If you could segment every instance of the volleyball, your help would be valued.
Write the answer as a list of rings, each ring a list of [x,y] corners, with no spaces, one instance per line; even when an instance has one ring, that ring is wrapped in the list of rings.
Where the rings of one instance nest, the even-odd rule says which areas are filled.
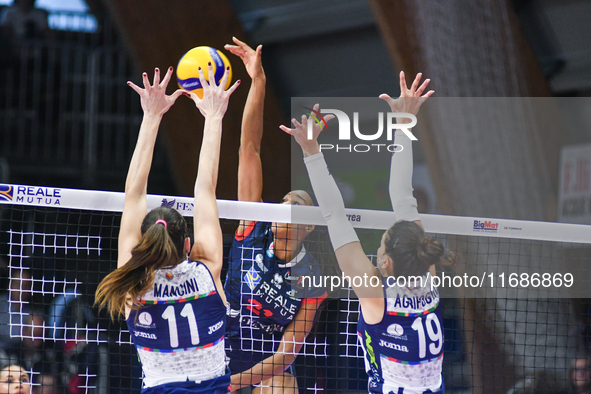
[[[178,84],[180,88],[196,93],[201,99],[204,95],[199,77],[199,69],[201,66],[205,78],[208,82],[210,79],[208,67],[208,63],[211,62],[215,81],[219,85],[223,77],[224,73],[226,67],[230,67],[229,76],[225,88],[226,90],[230,86],[232,78],[232,72],[231,65],[227,57],[221,52],[214,48],[206,46],[199,46],[190,50],[182,56],[178,63],[176,72]]]

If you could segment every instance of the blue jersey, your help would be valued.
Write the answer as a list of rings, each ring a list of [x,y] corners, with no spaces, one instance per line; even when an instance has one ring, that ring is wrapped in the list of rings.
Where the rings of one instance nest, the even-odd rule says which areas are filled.
[[[416,281],[414,288],[394,286],[387,288],[387,278],[384,279],[385,310],[381,323],[367,325],[361,313],[358,325],[358,338],[365,353],[365,364],[369,379],[368,388],[370,393],[402,393],[407,394],[440,393],[443,389],[441,373],[443,357],[443,329],[439,304],[440,300],[437,288],[430,288],[431,276],[428,272],[420,281]]]
[[[318,302],[318,299],[326,297],[326,291],[322,288],[301,288],[302,276],[320,275],[320,269],[315,259],[303,248],[294,259],[287,263],[277,258],[274,252],[274,238],[270,223],[260,222],[251,222],[242,234],[235,237],[229,257],[229,267],[224,288],[228,298],[228,314],[227,347],[232,373],[237,373],[248,369],[263,359],[272,355],[278,346],[285,329],[294,319],[302,304],[306,302]]]
[[[136,347],[141,361],[144,377],[143,383],[144,389],[151,388],[156,392],[179,383],[193,382],[193,392],[226,393],[231,383],[227,372],[224,347],[224,339],[226,327],[226,309],[208,269],[202,262],[186,261],[170,269],[161,269],[156,272],[153,288],[143,296],[140,302],[145,305],[139,310],[131,312],[127,322],[132,340]]]

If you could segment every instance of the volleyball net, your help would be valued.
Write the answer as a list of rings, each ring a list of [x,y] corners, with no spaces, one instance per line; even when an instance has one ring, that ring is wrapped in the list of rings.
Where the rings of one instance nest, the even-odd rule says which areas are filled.
[[[569,388],[571,361],[591,345],[591,285],[591,226],[482,218],[422,215],[421,219],[428,235],[439,240],[459,257],[459,265],[438,269],[439,289],[443,299],[444,377],[447,392],[505,392],[522,379],[540,379],[556,390]],[[141,388],[141,367],[124,321],[112,322],[105,313],[94,308],[94,293],[101,280],[116,267],[118,233],[124,197],[122,193],[14,185],[0,185],[2,279],[0,305],[0,358],[25,364],[35,386],[57,384],[68,393],[117,393],[138,392]],[[359,317],[359,303],[344,281],[336,283],[343,276],[332,271],[334,260],[319,208],[218,200],[218,206],[224,238],[224,254],[227,259],[240,220],[316,225],[304,244],[319,262],[321,273],[310,282],[324,288],[329,294],[294,364],[300,392],[354,393],[366,391],[367,383],[362,351],[357,342],[356,328]],[[393,212],[347,209],[348,218],[357,230],[366,254],[373,260],[383,232],[397,220]],[[192,229],[192,198],[148,195],[148,207],[170,206],[186,216]],[[275,294],[292,279],[285,276],[275,278],[268,294]],[[250,265],[258,264],[256,255]]]

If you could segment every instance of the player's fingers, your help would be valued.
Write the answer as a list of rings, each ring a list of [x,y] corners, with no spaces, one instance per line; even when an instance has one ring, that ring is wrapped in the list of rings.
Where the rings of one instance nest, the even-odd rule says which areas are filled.
[[[389,104],[389,103],[394,100],[387,94],[386,93],[379,95],[379,98],[384,100],[385,101]]]
[[[139,94],[144,90],[132,82],[130,81],[128,81],[127,84],[135,91]]]
[[[208,72],[209,82],[210,86],[216,87],[218,86],[215,80],[215,76],[213,70],[213,66],[211,62],[208,62]]]
[[[229,72],[230,68],[231,67],[227,66],[224,71],[224,73],[219,86],[220,86],[223,88],[221,89],[225,89],[229,76]],[[212,75],[214,74],[209,74]]]
[[[160,84],[160,86],[166,88],[171,78],[173,70],[173,68],[172,66],[168,68],[167,73],[166,73],[164,78]]]
[[[203,89],[204,90],[208,89],[209,88],[209,84],[206,80],[202,69],[201,67],[198,68],[199,78],[200,82]]]
[[[434,92],[434,90],[431,90],[419,98],[419,104],[421,104],[425,102]]]
[[[292,135],[292,132],[293,130],[283,125],[282,125],[278,127],[280,128],[280,129],[286,133],[290,135]]]
[[[173,101],[173,102],[177,100],[181,95],[186,95],[187,92],[185,90],[181,89],[178,89],[169,96]]]
[[[142,80],[145,88],[147,89],[151,87],[148,77],[147,73],[145,71],[142,75]]]
[[[233,41],[239,46],[243,49],[246,50],[246,49],[250,49],[252,50],[247,44],[240,40],[235,37],[233,37]]]
[[[425,94],[422,96],[421,97],[421,98],[425,98],[425,99],[433,95],[434,94],[434,90],[431,90],[429,91]]]
[[[335,115],[330,114],[325,116],[324,117],[325,122],[327,122],[335,118]]]
[[[426,79],[417,90],[416,93],[417,96],[421,96],[428,85],[430,81],[430,79]]]
[[[294,128],[299,128],[301,125],[294,117],[292,120],[292,124],[296,127]]]
[[[317,103],[313,106],[313,110],[317,112],[318,112],[319,108],[319,103]]]
[[[153,87],[155,87],[159,86],[160,82],[160,72],[159,68],[155,68],[154,73]]]
[[[405,77],[404,71],[401,71],[399,75],[400,77],[400,82],[401,94],[407,90],[408,90],[406,82]]]
[[[413,93],[415,92],[422,77],[422,73],[418,73],[415,78],[411,86],[411,93]]]
[[[195,101],[199,101],[201,100],[197,94],[193,92],[185,91],[185,95],[186,95],[191,98],[191,99]]]
[[[231,53],[237,56],[242,57],[243,57],[245,52],[240,47],[234,46],[226,45],[225,49],[226,49]]]
[[[241,80],[237,80],[226,92],[230,95],[235,91],[240,84],[241,82]]]

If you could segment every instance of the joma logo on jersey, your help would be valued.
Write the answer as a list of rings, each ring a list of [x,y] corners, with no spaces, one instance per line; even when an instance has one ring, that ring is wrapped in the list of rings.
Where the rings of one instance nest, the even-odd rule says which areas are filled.
[[[208,335],[210,335],[221,328],[223,324],[223,321],[219,321],[219,322],[212,326],[209,326],[208,329]]]
[[[157,336],[155,334],[151,333],[147,333],[136,331],[134,333],[136,337],[141,337],[143,338],[156,340],[157,338]]]
[[[491,221],[485,221],[475,220],[473,226],[473,230],[481,231],[485,231],[496,232],[498,229],[499,223],[494,223]]]
[[[385,340],[380,339],[380,341],[379,345],[393,350],[404,352],[409,352],[408,348],[405,346],[389,342],[383,341]]]

